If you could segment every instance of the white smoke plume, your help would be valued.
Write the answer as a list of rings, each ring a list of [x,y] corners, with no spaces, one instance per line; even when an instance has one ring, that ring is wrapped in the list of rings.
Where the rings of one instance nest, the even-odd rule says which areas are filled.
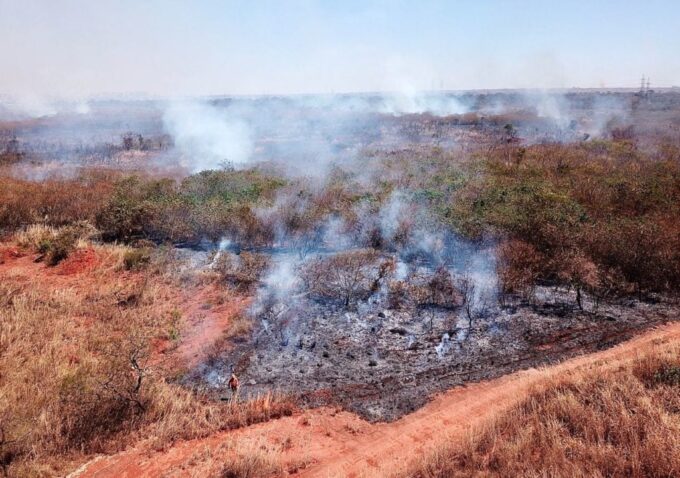
[[[53,117],[57,115],[86,115],[90,113],[91,109],[89,101],[84,98],[73,100],[66,100],[55,98],[44,97],[36,94],[24,94],[0,98],[0,120],[20,120]]]
[[[404,203],[404,195],[399,191],[395,191],[390,196],[386,204],[382,208],[380,214],[380,225],[383,238],[389,240],[393,239],[395,234],[404,215],[405,204]]]
[[[437,116],[446,116],[466,113],[469,109],[456,97],[451,95],[439,93],[436,94],[423,92],[410,89],[391,94],[382,94],[380,107],[378,111],[382,113],[398,116],[406,114],[422,114],[427,113]]]
[[[172,102],[165,111],[163,118],[165,128],[174,139],[175,145],[182,156],[182,164],[193,172],[218,168],[225,163],[230,163],[237,167],[245,165],[250,161],[253,150],[253,140],[250,126],[240,118],[231,115],[228,109],[218,108],[204,102],[192,101]]]

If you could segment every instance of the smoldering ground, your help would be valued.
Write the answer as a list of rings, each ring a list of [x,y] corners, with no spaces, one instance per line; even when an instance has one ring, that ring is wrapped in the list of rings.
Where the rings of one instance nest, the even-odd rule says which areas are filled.
[[[430,190],[419,180],[435,157],[438,167],[449,168],[469,151],[481,152],[506,140],[508,123],[516,129],[517,143],[572,140],[592,126],[606,136],[610,115],[625,123],[617,101],[599,108],[567,95],[537,99],[515,94],[467,94],[402,98],[396,102],[379,95],[351,95],[335,97],[221,98],[155,103],[155,112],[143,121],[144,138],[168,135],[169,141],[159,150],[146,149],[142,140],[120,138],[120,148],[144,151],[133,166],[142,170],[149,165],[180,165],[190,174],[205,170],[266,172],[280,178],[270,199],[243,213],[244,223],[236,233],[217,227],[209,238],[198,236],[191,245],[209,250],[191,264],[191,270],[212,270],[221,273],[221,284],[253,297],[253,305],[246,313],[252,326],[248,334],[228,341],[181,382],[222,396],[231,369],[240,374],[245,395],[278,388],[297,395],[308,404],[338,402],[373,419],[392,419],[423,403],[431,393],[466,381],[489,377],[606,345],[637,328],[661,320],[660,308],[643,306],[623,314],[623,306],[612,305],[584,314],[553,289],[545,289],[545,304],[512,303],[499,307],[496,244],[491,238],[466,239],[446,225],[431,206],[446,189]],[[81,157],[67,150],[59,161],[77,163]],[[124,126],[111,121],[108,131],[125,131]],[[244,195],[257,195],[245,184]],[[85,117],[96,116],[96,105]],[[554,344],[557,335],[566,339]]]
[[[244,396],[276,389],[295,395],[308,405],[339,404],[372,420],[392,420],[421,406],[432,393],[467,382],[493,377],[525,367],[547,363],[620,340],[638,328],[663,321],[663,307],[644,307],[625,313],[626,305],[610,305],[587,314],[575,308],[568,292],[542,288],[546,301],[541,305],[518,302],[500,307],[494,242],[471,242],[443,229],[402,190],[392,190],[377,206],[355,205],[354,212],[362,218],[354,223],[340,216],[323,217],[303,240],[280,223],[275,242],[265,252],[269,258],[269,267],[263,271],[254,291],[253,304],[246,313],[253,325],[251,335],[231,341],[182,381],[216,396],[224,396],[226,383],[232,370],[242,378]],[[275,206],[260,214],[278,217],[279,208],[287,209],[287,198],[279,198]],[[223,251],[236,255],[244,250],[227,240],[221,242]],[[299,212],[310,206],[310,201],[289,209]]]

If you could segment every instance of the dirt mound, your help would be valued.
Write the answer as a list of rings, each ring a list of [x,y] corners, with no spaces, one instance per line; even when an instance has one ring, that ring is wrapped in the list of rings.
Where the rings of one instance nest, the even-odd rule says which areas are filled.
[[[65,260],[61,262],[56,270],[58,274],[67,275],[79,274],[89,272],[96,268],[99,264],[100,260],[93,248],[88,248],[84,249],[79,249],[70,254]]]
[[[410,459],[426,451],[442,438],[461,439],[470,427],[477,424],[521,400],[529,388],[548,373],[563,372],[604,360],[613,360],[636,356],[640,351],[665,341],[680,341],[680,323],[673,323],[653,330],[605,351],[572,359],[543,371],[532,369],[492,380],[453,389],[440,395],[418,411],[391,423],[371,424],[348,412],[339,412],[326,408],[312,410],[293,416],[232,432],[219,433],[204,439],[183,442],[165,451],[150,451],[143,446],[112,456],[98,458],[80,468],[72,477],[121,477],[202,476],[208,463],[224,463],[233,458],[234,448],[225,443],[237,443],[240,448],[247,450],[254,446],[277,450],[277,457],[288,472],[297,476],[320,477],[336,477],[385,476],[404,467]]]

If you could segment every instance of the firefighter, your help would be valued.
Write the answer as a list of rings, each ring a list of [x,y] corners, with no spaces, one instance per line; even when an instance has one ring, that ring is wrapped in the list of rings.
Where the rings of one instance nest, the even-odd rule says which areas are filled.
[[[233,398],[237,395],[239,388],[239,380],[236,375],[236,374],[232,372],[231,376],[228,382],[228,385],[232,393],[232,398]]]

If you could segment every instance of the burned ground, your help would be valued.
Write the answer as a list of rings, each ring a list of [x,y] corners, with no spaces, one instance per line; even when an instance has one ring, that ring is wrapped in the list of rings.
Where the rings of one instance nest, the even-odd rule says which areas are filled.
[[[343,108],[340,100],[327,104],[308,99],[206,100],[199,110],[229,117],[235,103],[253,132],[252,150],[245,163],[205,149],[215,141],[202,127],[185,143],[166,129],[159,104],[132,103],[94,104],[92,114],[3,122],[0,129],[0,267],[21,282],[21,289],[3,288],[7,323],[30,324],[33,335],[19,334],[15,340],[34,341],[3,360],[26,365],[25,353],[40,344],[43,308],[60,320],[51,324],[55,343],[88,344],[93,334],[80,329],[65,337],[58,324],[96,326],[98,340],[109,344],[116,329],[157,316],[142,344],[151,357],[143,399],[128,415],[112,415],[106,438],[114,450],[148,436],[156,447],[293,412],[290,401],[270,393],[292,395],[302,407],[334,404],[374,421],[391,421],[423,406],[437,392],[612,346],[643,329],[678,318],[680,281],[680,95],[670,90],[642,98],[630,92],[584,92],[552,96],[517,93],[442,95],[466,106],[462,111],[414,112]],[[14,444],[10,468],[33,471],[46,464],[60,471],[101,447],[102,435],[86,428],[77,443],[51,425],[25,435],[45,407],[35,400],[25,421],[0,423]],[[44,372],[35,383],[45,390],[70,390],[35,396],[68,408],[79,387],[92,396],[101,393],[101,373],[108,372],[94,345],[60,358],[57,377]],[[89,291],[86,277],[109,263],[99,280],[116,290]],[[225,384],[234,371],[241,381],[240,401],[231,400]],[[0,406],[1,419],[26,398],[11,394]],[[1,385],[8,392],[33,381],[8,378]],[[28,270],[50,277],[49,284],[31,285]],[[129,363],[118,361],[116,379],[128,379]],[[18,317],[17,289],[30,306],[21,309],[29,320]],[[86,426],[89,417],[76,407],[68,412]],[[86,302],[101,295],[101,303],[93,317]],[[116,252],[108,263],[99,259],[105,251]],[[63,451],[50,448],[54,442],[65,443]],[[82,317],[72,317],[73,301]],[[104,368],[87,368],[87,359]],[[19,374],[26,366],[8,366]]]
[[[292,295],[272,305],[270,310],[251,308],[252,333],[227,342],[206,361],[181,381],[186,385],[211,394],[216,398],[229,396],[226,383],[232,371],[240,377],[244,396],[254,396],[275,389],[295,396],[306,406],[338,405],[372,421],[394,420],[423,406],[434,394],[458,385],[497,377],[522,369],[554,363],[573,356],[610,347],[649,327],[677,319],[678,304],[630,299],[602,303],[583,312],[575,305],[573,291],[543,287],[537,292],[543,301],[530,304],[520,301],[502,308],[492,305],[484,310],[479,306],[474,310],[471,325],[464,306],[440,307],[432,305],[391,308],[388,295],[380,292],[348,309],[341,304]]]

